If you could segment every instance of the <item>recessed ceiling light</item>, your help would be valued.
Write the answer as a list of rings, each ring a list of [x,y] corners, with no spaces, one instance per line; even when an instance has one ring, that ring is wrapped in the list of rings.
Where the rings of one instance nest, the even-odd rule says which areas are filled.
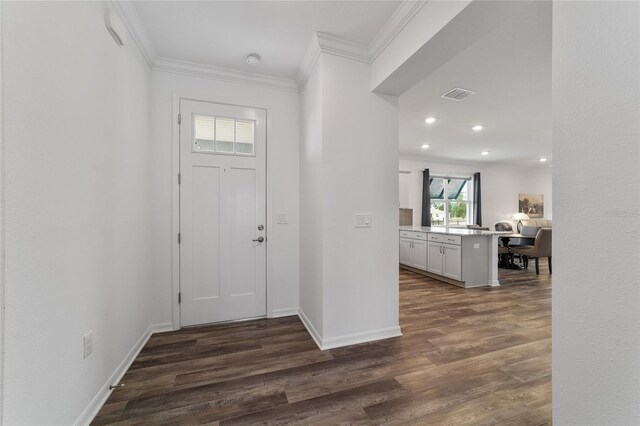
[[[245,56],[246,63],[251,66],[256,66],[260,63],[261,59],[260,55],[256,53],[250,53]]]
[[[420,147],[423,149],[428,149],[430,145],[428,144],[424,144]]]
[[[542,158],[541,157],[539,161],[541,162],[545,162],[549,160],[548,159],[543,157]]]
[[[476,125],[472,127],[472,130],[477,131],[479,131],[483,129],[483,126],[481,125]]]
[[[437,118],[435,117],[429,117],[424,121],[428,124],[431,124],[435,122],[436,120],[437,122]]]
[[[490,152],[488,151],[483,151],[482,150],[481,155],[485,156],[489,155]]]

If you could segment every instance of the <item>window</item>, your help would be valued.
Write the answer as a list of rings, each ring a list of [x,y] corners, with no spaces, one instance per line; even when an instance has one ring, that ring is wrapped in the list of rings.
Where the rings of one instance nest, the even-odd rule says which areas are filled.
[[[247,120],[237,120],[229,118],[202,116],[203,115],[194,115],[193,119],[194,127],[193,152],[214,153],[236,155],[254,155],[255,122]]]
[[[432,226],[464,226],[469,223],[470,215],[470,202],[468,192],[469,183],[470,179],[464,178],[459,178],[439,177],[435,176],[430,178],[431,218],[431,222]]]

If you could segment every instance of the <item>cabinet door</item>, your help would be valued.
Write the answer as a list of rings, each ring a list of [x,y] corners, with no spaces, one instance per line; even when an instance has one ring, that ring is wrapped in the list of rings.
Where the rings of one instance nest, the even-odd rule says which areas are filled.
[[[423,270],[427,271],[427,242],[423,241],[415,240],[413,243],[413,267]]]
[[[449,278],[461,281],[461,248],[462,247],[448,244],[443,244],[443,249],[444,253],[443,260],[443,275]]]
[[[400,238],[400,247],[399,262],[409,266],[413,266],[413,254],[412,243],[411,245],[412,240],[403,238]]]
[[[443,275],[443,263],[442,244],[438,243],[428,242],[428,271],[436,274]]]

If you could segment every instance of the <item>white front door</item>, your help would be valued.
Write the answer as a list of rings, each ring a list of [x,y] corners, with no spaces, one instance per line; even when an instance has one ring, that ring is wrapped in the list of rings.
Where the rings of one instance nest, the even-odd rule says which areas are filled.
[[[180,100],[180,257],[181,325],[185,326],[255,317],[266,316],[266,110],[187,100]]]

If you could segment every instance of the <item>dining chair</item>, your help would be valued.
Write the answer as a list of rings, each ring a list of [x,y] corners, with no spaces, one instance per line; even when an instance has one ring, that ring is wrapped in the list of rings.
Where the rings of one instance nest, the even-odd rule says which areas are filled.
[[[552,274],[552,228],[541,228],[537,232],[533,246],[527,246],[515,247],[512,249],[513,253],[524,256],[524,264],[525,268],[528,268],[528,258],[535,258],[536,274],[539,275],[539,258],[544,257],[548,258],[549,273]]]

